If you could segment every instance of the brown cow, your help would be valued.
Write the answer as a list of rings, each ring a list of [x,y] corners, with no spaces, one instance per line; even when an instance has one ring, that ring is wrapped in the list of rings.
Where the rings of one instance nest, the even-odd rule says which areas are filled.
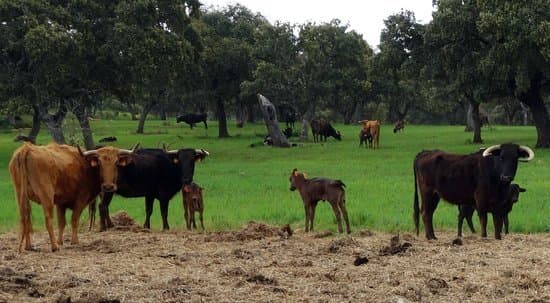
[[[369,131],[372,137],[373,141],[372,149],[373,148],[374,149],[379,148],[380,125],[381,124],[379,120],[360,120],[362,121],[358,121],[358,123],[362,124],[362,128],[367,131]]]
[[[203,219],[203,213],[204,207],[202,190],[204,189],[199,186],[194,182],[188,185],[184,185],[182,189],[184,213],[186,222],[187,229],[191,231],[191,226],[195,229],[197,228],[195,222],[195,211],[199,212],[199,218],[202,230],[204,230]]]
[[[19,251],[21,252],[24,240],[26,250],[32,249],[30,235],[32,231],[30,200],[41,204],[44,212],[46,228],[49,234],[52,251],[58,251],[59,245],[63,245],[63,232],[66,224],[65,213],[67,208],[72,209],[71,223],[72,231],[71,244],[78,244],[77,230],[80,216],[82,211],[89,203],[93,201],[100,191],[116,191],[117,166],[124,166],[132,161],[132,154],[134,150],[123,150],[110,146],[84,152],[78,148],[66,145],[60,145],[53,143],[46,146],[37,146],[26,143],[15,151],[9,164],[9,168],[14,186],[19,208],[20,220],[20,236]],[[52,225],[54,205],[56,207],[59,234],[57,241],[54,234]]]
[[[335,129],[333,127],[329,122],[324,119],[320,118],[315,118],[310,122],[313,138],[315,143],[318,142],[322,142],[327,140],[327,137],[331,136],[335,138],[336,140],[341,141],[342,139],[341,133]]]
[[[348,235],[351,231],[347,211],[345,204],[345,184],[340,180],[334,180],[326,178],[315,178],[307,179],[305,175],[301,173],[295,168],[292,172],[290,178],[290,190],[293,191],[297,189],[300,193],[304,204],[306,219],[305,232],[313,231],[313,226],[315,211],[318,201],[323,200],[328,201],[331,205],[337,220],[338,230],[341,234],[343,232],[341,219],[341,215],[343,215],[345,221]]]
[[[398,120],[395,124],[394,126],[393,133],[397,133],[399,131],[403,131],[404,129],[405,124],[404,120]]]

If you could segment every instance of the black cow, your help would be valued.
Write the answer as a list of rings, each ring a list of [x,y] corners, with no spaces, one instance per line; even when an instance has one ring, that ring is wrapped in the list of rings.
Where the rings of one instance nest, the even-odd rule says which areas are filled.
[[[177,115],[176,122],[178,123],[183,121],[184,122],[190,125],[190,127],[192,130],[196,123],[203,122],[206,130],[208,128],[207,125],[207,115],[205,112],[199,114],[189,113],[178,116]]]
[[[296,122],[298,115],[297,110],[291,105],[287,103],[284,103],[278,106],[281,121],[285,122],[286,126],[287,127],[294,128],[294,123]]]
[[[335,130],[329,122],[323,119],[314,119],[310,122],[311,126],[314,142],[319,142],[326,141],[327,137],[331,136],[340,141],[341,140],[341,136],[340,132]]]
[[[531,161],[534,157],[534,153],[529,147],[508,143],[489,147],[482,151],[467,155],[450,154],[439,150],[421,152],[416,157],[413,164],[415,186],[414,199],[414,219],[417,235],[419,231],[419,218],[418,191],[420,191],[422,202],[421,210],[427,239],[436,239],[433,228],[432,218],[440,198],[457,205],[461,204],[474,205],[478,212],[481,228],[481,237],[486,237],[487,212],[492,212],[496,239],[501,239],[502,226],[506,211],[506,202],[510,189],[510,185],[515,176],[519,161]]]
[[[105,137],[100,139],[99,141],[100,143],[111,142],[116,142],[117,140],[118,139],[114,136],[108,136],[110,137]]]
[[[146,211],[146,219],[144,225],[145,228],[150,228],[150,217],[152,213],[154,199],[159,199],[164,231],[169,229],[167,218],[169,201],[175,194],[181,190],[183,185],[190,184],[193,180],[195,161],[204,159],[209,153],[202,149],[186,149],[168,151],[161,149],[141,149],[135,152],[132,164],[119,169],[118,176],[116,193],[124,197],[145,197]],[[113,193],[104,193],[102,200],[99,206],[100,214],[100,230],[104,230],[109,227],[113,226],[109,216],[108,207],[113,197]]]
[[[526,189],[522,188],[517,184],[511,184],[509,188],[509,193],[506,201],[505,202],[506,209],[505,210],[505,216],[503,222],[504,224],[505,234],[509,234],[509,224],[508,215],[512,210],[514,202],[515,204],[519,199],[519,194],[526,191]],[[472,233],[475,233],[475,230],[473,226],[472,218],[475,208],[473,205],[458,205],[459,214],[458,215],[458,237],[462,237],[462,226],[465,218]]]

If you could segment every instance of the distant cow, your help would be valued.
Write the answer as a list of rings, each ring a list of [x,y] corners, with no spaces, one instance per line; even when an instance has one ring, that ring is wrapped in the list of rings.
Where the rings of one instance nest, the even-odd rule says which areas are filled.
[[[398,120],[395,124],[394,126],[393,133],[397,133],[399,131],[403,131],[404,129],[405,124],[404,120]]]
[[[326,141],[327,137],[331,136],[335,138],[335,139],[339,141],[341,140],[341,136],[340,132],[335,130],[329,122],[323,119],[314,119],[310,122],[311,126],[314,142],[321,142]]]
[[[419,214],[421,210],[427,239],[436,239],[433,228],[432,218],[440,198],[457,205],[462,204],[475,205],[480,219],[482,237],[486,237],[487,212],[492,212],[496,239],[501,239],[502,224],[507,210],[506,203],[510,190],[510,185],[514,178],[517,170],[518,161],[531,161],[534,157],[534,153],[529,147],[509,143],[498,145],[494,145],[482,151],[466,155],[450,154],[439,150],[423,151],[416,156],[413,167],[415,187],[414,198],[414,219],[417,235],[419,231]],[[420,210],[418,203],[418,190],[422,198],[422,205]]]
[[[194,182],[188,185],[184,185],[182,189],[184,211],[187,229],[191,231],[191,227],[196,230],[195,217],[195,212],[199,212],[199,218],[202,230],[204,230],[203,219],[203,214],[204,206],[202,188]]]
[[[72,232],[71,244],[78,244],[78,238],[77,233],[81,212],[89,203],[93,201],[100,191],[111,191],[116,190],[117,174],[117,166],[122,167],[132,163],[133,150],[124,150],[113,147],[103,147],[99,149],[82,152],[79,148],[66,145],[60,145],[53,143],[46,146],[37,146],[26,143],[15,151],[10,161],[9,168],[15,190],[19,208],[20,220],[20,237],[19,252],[25,240],[25,250],[32,250],[30,235],[32,231],[30,199],[41,205],[44,212],[46,228],[49,234],[52,251],[57,251],[59,246],[63,244],[63,232],[66,224],[65,217],[66,208],[72,210],[71,222]],[[54,207],[56,208],[59,234],[56,241],[52,224]]]
[[[193,181],[195,162],[204,159],[209,153],[202,149],[190,149],[192,148],[168,151],[161,149],[148,148],[136,151],[134,155],[134,161],[129,165],[119,168],[118,173],[117,188],[116,193],[124,197],[145,197],[146,211],[146,216],[144,228],[150,228],[150,217],[152,213],[154,200],[158,199],[160,203],[160,207],[164,230],[168,230],[169,226],[167,221],[169,201],[175,194],[181,190],[184,185],[189,184]],[[113,196],[113,192],[109,193],[105,193],[99,206],[100,216],[100,230],[105,230],[113,225],[109,216],[109,212],[108,208]]]
[[[177,123],[182,122],[189,124],[192,130],[196,123],[203,122],[206,130],[207,128],[207,116],[206,112],[198,114],[190,113],[189,113],[178,116],[177,115],[176,121]]]
[[[277,106],[280,116],[280,120],[286,124],[286,127],[294,128],[294,123],[296,122],[298,115],[297,110],[291,105],[287,103],[284,103],[278,106]]]
[[[305,232],[313,231],[313,224],[315,215],[315,211],[318,201],[322,200],[327,201],[331,204],[332,208],[337,220],[338,230],[341,234],[343,231],[341,217],[343,215],[346,225],[347,233],[351,233],[345,202],[345,184],[340,180],[335,180],[324,178],[315,178],[307,179],[305,175],[301,173],[295,168],[292,172],[290,178],[289,177],[291,191],[298,189],[304,204],[306,219]]]
[[[109,142],[116,142],[117,140],[118,139],[114,136],[108,136],[110,137],[105,137],[100,139],[99,141],[100,143]]]
[[[362,146],[364,142],[364,146],[372,148],[372,144],[373,140],[372,136],[369,130],[367,129],[361,129],[359,133],[359,137],[360,141],[359,146]]]
[[[362,125],[362,129],[369,131],[373,139],[373,141],[372,148],[375,149],[379,147],[380,126],[380,124],[381,124],[379,120],[362,120],[357,122]]]
[[[516,203],[519,199],[519,194],[526,191],[526,189],[522,188],[517,184],[511,184],[509,188],[509,194],[505,202],[505,215],[503,220],[504,224],[505,234],[509,234],[509,224],[508,215],[511,211],[514,203]],[[463,205],[458,205],[459,214],[458,215],[458,237],[462,237],[462,226],[465,218],[472,233],[475,233],[475,230],[473,226],[472,217],[475,210],[475,207],[471,205]]]

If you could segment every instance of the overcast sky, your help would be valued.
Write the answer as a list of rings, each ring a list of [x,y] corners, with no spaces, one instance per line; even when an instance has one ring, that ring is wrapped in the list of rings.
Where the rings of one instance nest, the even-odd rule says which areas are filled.
[[[432,0],[342,0],[336,1],[316,0],[277,0],[273,1],[267,0],[200,0],[205,6],[224,7],[230,4],[239,3],[248,8],[253,12],[259,12],[273,24],[277,20],[285,22],[301,24],[311,21],[318,23],[327,22],[333,19],[340,19],[343,24],[349,24],[350,29],[354,30],[363,35],[364,39],[374,48],[378,46],[381,31],[384,27],[383,20],[392,14],[397,13],[402,9],[413,11],[418,22],[425,23],[431,22]]]

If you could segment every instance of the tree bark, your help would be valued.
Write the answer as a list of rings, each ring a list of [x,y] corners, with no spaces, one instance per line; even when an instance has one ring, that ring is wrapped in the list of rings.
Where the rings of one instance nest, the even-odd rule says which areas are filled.
[[[87,150],[95,149],[95,146],[92,133],[89,122],[88,117],[85,106],[82,104],[78,104],[73,110],[73,112],[77,118],[82,131],[83,139],[84,144]]]
[[[536,128],[537,132],[537,139],[536,148],[550,148],[550,122],[548,112],[545,106],[544,101],[541,95],[540,90],[540,82],[535,79],[531,81],[531,86],[529,90],[523,93],[518,94],[517,97],[521,103],[522,102],[530,108]]]
[[[218,131],[219,129],[219,133],[218,138],[223,138],[230,137],[227,127],[227,120],[225,111],[225,107],[222,98],[219,96],[217,96],[216,105],[217,114],[219,124]]]
[[[149,113],[155,104],[153,103],[155,102],[149,102],[144,106],[141,114],[140,117],[137,130],[136,129],[136,133],[141,134],[145,133],[144,132],[144,126],[146,118]]]
[[[54,141],[59,144],[65,144],[65,139],[62,127],[62,123],[67,113],[67,108],[64,102],[63,102],[60,107],[58,111],[53,115],[48,112],[48,108],[46,104],[40,104],[39,109],[41,119],[44,123],[48,129]]]
[[[306,141],[308,137],[308,126],[313,117],[315,110],[315,105],[312,103],[310,103],[309,107],[305,114],[303,115],[302,116],[302,126],[300,134],[300,141]]]
[[[28,135],[28,138],[31,142],[36,143],[36,139],[41,127],[40,112],[38,107],[37,106],[33,106],[33,118],[32,127]]]
[[[479,112],[479,103],[474,101],[470,101],[470,105],[469,106],[472,110],[473,131],[474,131],[473,139],[473,143],[483,143],[483,141],[481,137],[481,122]]]
[[[274,146],[281,147],[290,147],[290,144],[285,136],[280,130],[278,126],[277,113],[275,107],[267,98],[260,94],[258,94],[258,100],[268,132],[270,136]]]

